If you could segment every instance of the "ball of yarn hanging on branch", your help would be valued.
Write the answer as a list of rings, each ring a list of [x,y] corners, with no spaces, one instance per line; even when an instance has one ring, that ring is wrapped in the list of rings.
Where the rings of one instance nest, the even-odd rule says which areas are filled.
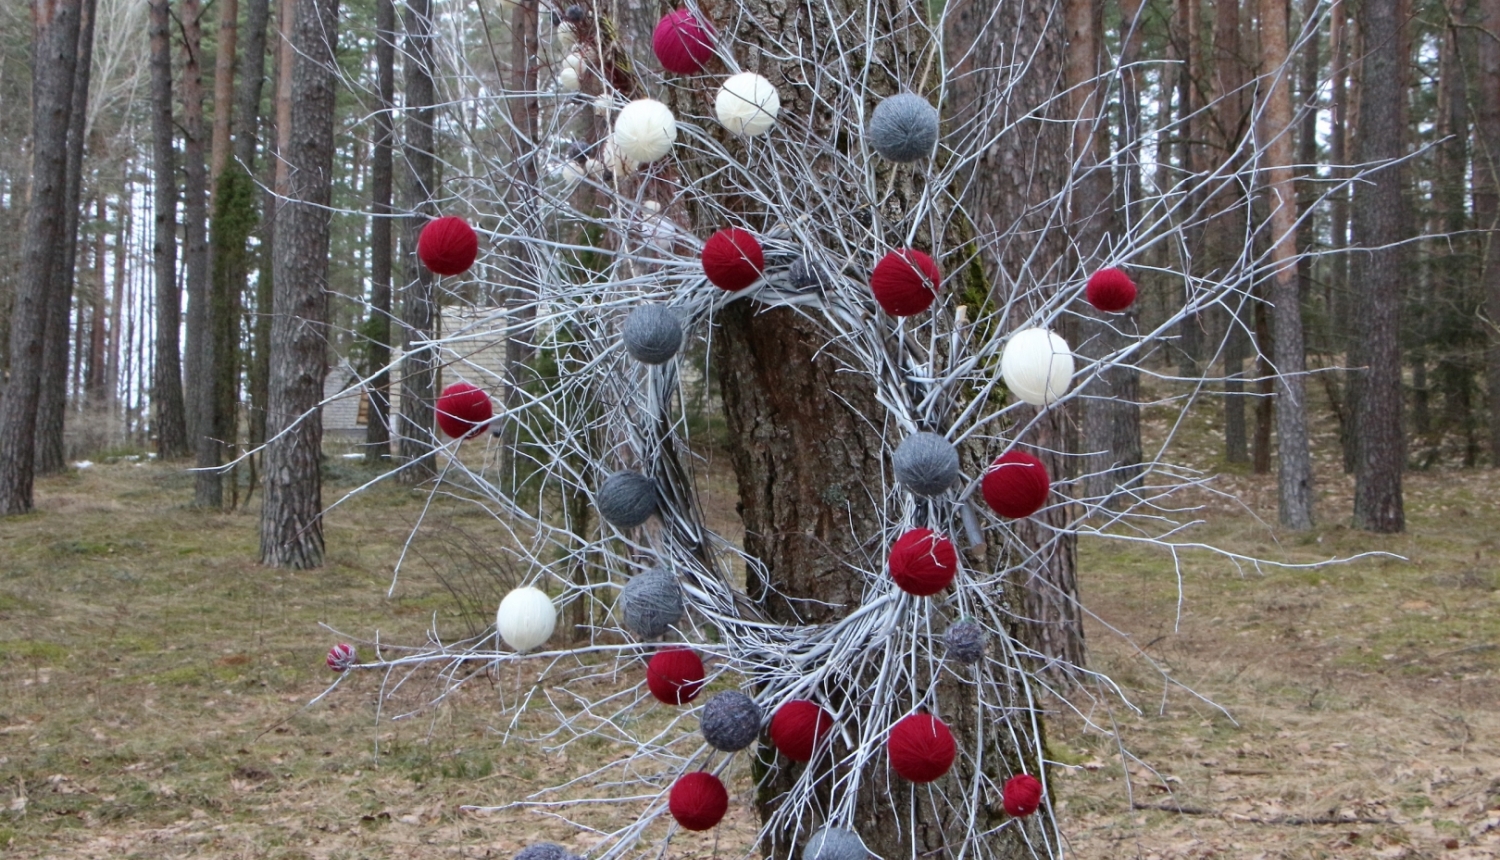
[[[913,93],[901,93],[882,100],[876,107],[871,117],[869,129],[871,144],[879,154],[891,161],[909,163],[931,155],[938,138],[939,128],[939,112],[925,99]]]
[[[930,256],[919,250],[907,248],[889,252],[876,264],[870,279],[871,290],[877,302],[885,312],[893,316],[906,317],[925,312],[935,300],[942,278],[939,268]]]
[[[686,648],[670,648],[656,653],[648,663],[646,675],[648,688],[654,697],[663,703],[675,705],[685,704],[695,699],[704,684],[705,672],[701,659],[693,650]]]
[[[802,854],[802,860],[866,860],[869,853],[858,834],[851,830],[830,826],[819,830],[809,837]]]
[[[329,669],[338,673],[343,673],[353,666],[357,661],[357,653],[355,647],[347,643],[339,643],[330,648],[325,661]]]
[[[908,530],[893,543],[888,559],[888,568],[893,580],[903,591],[921,597],[936,595],[951,584],[957,572],[957,552],[950,539],[925,528]]]
[[[1007,781],[1003,787],[1002,800],[1006,812],[1013,817],[1024,817],[1033,814],[1040,806],[1043,791],[1041,783],[1031,774],[1020,774]]]
[[[1046,406],[1063,396],[1069,388],[1074,371],[1074,359],[1067,343],[1061,336],[1042,328],[1030,328],[1014,333],[1003,349],[1001,359],[1001,371],[1004,382],[1011,392],[1026,403],[1036,406]]]
[[[1126,273],[1120,269],[1111,267],[1097,271],[1087,281],[1085,295],[1088,302],[1098,310],[1112,313],[1124,311],[1134,303],[1138,293],[1136,285]]]
[[[455,216],[446,216],[432,220],[424,226],[418,239],[417,256],[429,270],[439,275],[449,276],[462,274],[472,266],[477,256],[478,238],[472,227],[462,218]]]
[[[956,758],[956,745],[950,730],[942,721],[929,714],[912,714],[897,722],[890,730],[888,741],[888,753],[891,766],[900,775],[911,782],[922,783],[932,782],[947,773]]]
[[[716,97],[715,108],[718,121],[733,134],[749,137],[759,136],[767,131],[774,125],[780,106],[779,94],[769,80],[754,72],[744,72],[730,77],[722,85]]]
[[[627,317],[622,329],[622,340],[628,354],[643,364],[662,365],[676,355],[682,344],[683,334],[681,325],[675,313],[660,304],[645,304],[634,309]]]
[[[708,280],[716,286],[727,291],[737,291],[748,287],[761,277],[764,269],[764,258],[761,245],[753,233],[734,226],[718,230],[705,244],[701,254],[702,265]]]
[[[996,459],[983,476],[981,490],[986,503],[1000,516],[1011,518],[1029,517],[1045,505],[1050,491],[1050,478],[1043,463],[1031,454],[1017,450],[1010,450]]]
[[[497,612],[496,625],[500,637],[515,650],[523,653],[544,644],[554,632],[557,613],[551,598],[543,591],[529,585],[511,590],[501,602]]]
[[[658,160],[668,154],[677,137],[675,118],[670,109],[663,103],[650,99],[641,99],[631,102],[622,109],[616,118],[612,139],[619,151],[624,157],[639,163],[647,163]]]
[[[579,860],[573,854],[561,846],[551,842],[542,842],[529,845],[516,854],[514,860]]]
[[[579,91],[581,87],[580,75],[577,69],[569,67],[565,67],[559,70],[556,78],[560,91],[568,93],[575,93]]]
[[[435,403],[436,419],[439,428],[449,437],[457,439],[471,438],[481,434],[493,416],[493,406],[488,395],[480,388],[465,382],[456,382],[444,389]]]
[[[685,8],[669,12],[660,19],[653,33],[652,45],[654,53],[664,69],[677,74],[697,74],[713,55],[713,30],[691,11]]]
[[[705,831],[713,828],[721,821],[728,809],[728,793],[719,778],[706,772],[698,771],[684,774],[675,781],[670,791],[668,807],[670,813],[680,826],[691,831]]]
[[[669,570],[655,568],[633,577],[621,591],[618,601],[626,627],[638,636],[645,638],[655,638],[665,634],[683,617],[683,604],[681,590],[676,578]]]
[[[607,477],[596,493],[597,509],[604,520],[617,528],[628,529],[643,525],[658,509],[658,496],[655,483],[651,478],[631,470],[620,470]]]
[[[723,752],[734,752],[744,749],[754,743],[759,734],[762,721],[762,710],[750,697],[737,691],[725,691],[714,696],[703,706],[699,716],[701,732],[709,745]]]
[[[805,700],[792,700],[781,705],[772,716],[769,728],[769,734],[772,742],[781,753],[793,761],[806,762],[810,760],[818,744],[832,729],[833,717],[817,703]]]
[[[898,481],[909,491],[920,496],[934,496],[942,494],[959,478],[960,471],[959,456],[956,448],[941,435],[924,431],[913,434],[902,441],[893,456],[893,468]]]
[[[971,664],[983,659],[988,638],[988,634],[984,627],[973,620],[961,619],[950,626],[943,637],[947,656],[961,663]]]

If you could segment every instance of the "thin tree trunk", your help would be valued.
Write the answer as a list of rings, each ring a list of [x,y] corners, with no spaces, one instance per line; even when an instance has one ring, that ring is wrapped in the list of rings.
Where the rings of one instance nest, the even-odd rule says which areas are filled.
[[[1479,0],[1481,20],[1478,37],[1478,68],[1475,91],[1473,170],[1475,227],[1481,231],[1482,266],[1480,278],[1489,321],[1486,366],[1489,409],[1490,464],[1500,468],[1500,0]]]
[[[1249,336],[1245,329],[1249,322],[1240,318],[1248,308],[1248,304],[1242,304],[1236,312],[1225,311],[1226,322],[1224,354],[1224,399],[1222,411],[1223,418],[1226,462],[1236,464],[1249,463],[1249,456],[1245,401],[1245,363]]]
[[[1330,209],[1331,235],[1330,271],[1324,305],[1328,326],[1329,350],[1336,356],[1343,356],[1347,365],[1353,365],[1349,358],[1349,326],[1345,312],[1347,305],[1349,258],[1347,254],[1349,222],[1349,189],[1341,187],[1333,190]],[[1347,181],[1348,92],[1347,94],[1349,29],[1347,18],[1347,0],[1334,0],[1330,26],[1330,62],[1332,73],[1331,91],[1330,176],[1336,182]],[[1335,410],[1338,419],[1340,448],[1345,474],[1354,472],[1356,445],[1353,434],[1351,391],[1348,372],[1329,377],[1328,390],[1343,406]]]
[[[126,260],[133,237],[132,232],[133,212],[130,196],[132,189],[128,182],[117,200],[116,216],[118,220],[113,259],[113,281],[110,313],[108,356],[104,389],[111,419],[117,415],[121,390],[126,378],[121,366],[122,342],[129,344],[128,336],[122,338],[122,324],[124,316],[124,306],[127,300],[126,269]]]
[[[379,107],[374,119],[374,150],[371,170],[372,216],[370,245],[372,294],[369,327],[369,367],[365,373],[375,373],[369,389],[369,406],[366,430],[366,460],[375,464],[390,458],[390,372],[386,369],[391,359],[391,343],[393,224],[392,213],[394,113],[394,63],[396,28],[394,0],[376,0],[376,58]]]
[[[208,508],[222,508],[222,487],[218,471],[221,442],[216,436],[215,407],[218,401],[210,303],[210,265],[208,245],[207,203],[208,183],[206,156],[207,135],[204,123],[204,94],[201,69],[201,21],[203,10],[199,0],[182,0],[184,137],[184,219],[185,265],[188,300],[185,356],[188,429],[196,455],[195,505]]]
[[[94,239],[94,288],[90,308],[90,322],[85,379],[85,400],[92,411],[99,412],[105,404],[106,343],[107,293],[106,273],[107,261],[106,240],[107,230],[105,197],[102,192],[95,196],[95,215],[96,227]],[[96,415],[93,420],[101,420],[102,415]]]
[[[214,91],[214,115],[212,127],[209,169],[209,185],[211,193],[217,195],[217,180],[224,170],[230,154],[231,124],[234,110],[234,77],[238,30],[238,0],[215,0],[220,4],[215,66]]]
[[[435,299],[436,277],[418,261],[414,250],[422,227],[437,213],[432,198],[436,184],[434,117],[433,51],[429,0],[410,0],[405,13],[405,120],[404,153],[408,169],[405,186],[406,208],[412,213],[407,220],[402,252],[407,283],[403,293],[404,353],[401,368],[401,411],[398,436],[403,480],[416,483],[435,474],[433,461],[437,358],[430,347],[413,347],[418,341],[429,340],[435,335],[437,311]]]
[[[538,91],[538,67],[529,59],[537,54],[538,0],[523,0],[515,5],[511,24],[512,42],[511,71],[513,92],[527,95],[511,98],[511,127],[515,130],[514,151],[521,152],[534,144],[538,134],[539,102],[533,94]],[[518,481],[516,452],[519,436],[519,421],[511,417],[521,413],[523,387],[530,377],[528,363],[535,352],[532,341],[516,332],[506,339],[505,418],[500,425],[501,477],[512,486]],[[529,270],[528,249],[517,240],[510,250],[508,263],[514,272],[507,298],[513,318],[526,323],[534,319],[536,311],[535,297],[523,294],[521,285],[539,282]],[[512,208],[522,211],[535,208],[535,198],[528,190],[535,187],[537,168],[533,160],[522,158],[516,167],[520,181],[512,184]]]
[[[179,334],[181,323],[181,297],[176,278],[177,258],[177,204],[176,161],[173,138],[170,14],[167,0],[151,0],[151,42],[152,106],[155,239],[153,248],[156,300],[156,333],[151,401],[158,456],[165,460],[184,456],[190,451],[186,427]]]

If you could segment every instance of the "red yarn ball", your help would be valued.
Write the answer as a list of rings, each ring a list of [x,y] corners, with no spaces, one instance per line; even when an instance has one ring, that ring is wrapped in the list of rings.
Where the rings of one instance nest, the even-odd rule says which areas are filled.
[[[1131,307],[1137,296],[1137,287],[1125,272],[1117,268],[1105,268],[1093,274],[1087,282],[1085,294],[1087,301],[1101,312],[1119,312]]]
[[[1006,813],[1014,817],[1026,817],[1036,812],[1040,805],[1042,794],[1042,784],[1030,774],[1020,774],[1007,781],[1003,788],[1003,805]]]
[[[772,742],[781,753],[794,761],[805,762],[810,760],[817,745],[832,729],[833,721],[832,716],[820,706],[808,700],[792,700],[782,705],[774,714],[770,723],[769,732]]]
[[[1018,450],[1012,450],[998,457],[984,475],[981,488],[985,501],[999,515],[1010,518],[1022,518],[1030,516],[1045,505],[1050,491],[1050,479],[1045,467],[1036,457]]]
[[[672,648],[656,653],[648,663],[646,675],[648,688],[654,697],[667,704],[680,705],[692,701],[704,685],[705,671],[701,660],[695,652],[686,648]]]
[[[331,671],[341,673],[352,667],[357,660],[356,648],[348,643],[339,643],[331,648],[326,658],[326,664]]]
[[[928,714],[913,714],[897,722],[889,731],[888,752],[891,766],[901,776],[913,782],[928,783],[940,778],[949,770],[956,757],[956,745],[950,730],[942,721]]]
[[[669,71],[679,74],[694,74],[700,71],[709,58],[713,57],[712,28],[687,9],[679,9],[663,16],[653,32],[653,49],[662,66]]]
[[[728,793],[721,781],[715,776],[706,772],[699,771],[683,774],[674,783],[669,794],[669,811],[680,826],[691,831],[705,831],[713,828],[722,820],[728,809]]]
[[[737,291],[748,287],[761,277],[764,267],[764,259],[761,245],[751,232],[738,228],[732,227],[719,230],[706,242],[701,255],[704,270],[710,282],[725,290]]]
[[[441,430],[450,437],[455,439],[470,438],[480,435],[488,425],[489,420],[493,417],[493,408],[489,397],[482,389],[465,382],[457,382],[445,388],[436,402],[436,419]]]
[[[957,555],[955,547],[947,537],[936,533],[930,529],[923,528],[907,531],[893,543],[888,560],[888,567],[893,580],[902,590],[917,596],[924,597],[936,594],[950,585],[957,573]]]
[[[889,315],[901,317],[912,316],[928,309],[935,299],[942,279],[942,274],[933,259],[921,251],[909,248],[889,252],[876,264],[869,283],[876,300]]]
[[[458,275],[468,270],[474,263],[478,250],[478,239],[476,233],[464,219],[454,216],[446,216],[431,221],[423,229],[419,237],[417,250],[419,258],[428,269],[439,275]]]

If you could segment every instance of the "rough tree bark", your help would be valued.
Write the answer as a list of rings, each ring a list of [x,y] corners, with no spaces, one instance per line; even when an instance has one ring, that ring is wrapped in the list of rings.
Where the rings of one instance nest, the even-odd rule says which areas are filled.
[[[372,215],[370,244],[372,293],[371,312],[367,334],[369,341],[369,372],[376,373],[370,384],[365,457],[373,464],[390,458],[390,372],[385,369],[391,360],[392,266],[393,211],[392,207],[394,115],[394,63],[396,28],[394,0],[376,0],[376,43],[377,87],[379,103],[374,119],[373,158],[371,168]]]
[[[433,337],[437,320],[435,275],[418,262],[415,251],[420,230],[436,213],[432,198],[436,183],[436,168],[434,123],[433,40],[431,31],[430,0],[410,0],[405,13],[405,118],[404,153],[408,170],[404,186],[406,209],[412,213],[407,220],[402,252],[405,265],[406,286],[403,292],[404,352],[401,368],[401,415],[397,423],[399,456],[403,464],[402,480],[418,483],[434,474],[433,466],[437,357],[429,348],[413,348],[413,343]]]
[[[172,110],[171,18],[168,0],[150,0],[154,208],[154,240],[153,251],[156,301],[155,350],[151,400],[157,452],[162,459],[175,459],[186,455],[189,451],[184,402],[179,334],[181,323],[181,298],[176,279],[177,247],[177,213],[176,157],[173,145],[174,125]]]
[[[1473,137],[1474,209],[1477,228],[1482,231],[1481,238],[1483,252],[1481,277],[1489,322],[1486,364],[1490,413],[1489,430],[1491,467],[1500,467],[1500,0],[1480,0],[1481,22],[1477,49],[1478,64]]]

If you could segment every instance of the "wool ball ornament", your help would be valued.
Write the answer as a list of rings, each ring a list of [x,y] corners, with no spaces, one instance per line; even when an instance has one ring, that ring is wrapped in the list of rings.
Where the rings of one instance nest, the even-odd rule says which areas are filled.
[[[555,630],[557,614],[556,608],[551,599],[546,593],[534,587],[524,586],[510,591],[501,602],[496,615],[496,626],[500,636],[505,642],[518,652],[530,651],[546,642]]]
[[[458,382],[446,387],[436,401],[436,420],[441,430],[451,438],[459,439],[470,438],[480,435],[493,417],[493,406],[488,396],[482,389],[465,382]]]
[[[870,279],[871,289],[877,302],[885,312],[893,316],[906,317],[921,313],[929,308],[936,298],[942,278],[941,271],[930,256],[918,250],[909,248],[889,252],[876,264]]]
[[[577,44],[577,35],[573,25],[566,21],[558,23],[555,29],[555,35],[559,45],[565,50],[569,50]]]
[[[655,638],[663,635],[683,617],[683,604],[681,590],[675,576],[665,569],[656,568],[634,577],[622,589],[618,601],[626,627],[639,636],[645,638]]]
[[[638,361],[646,364],[659,365],[668,361],[679,351],[683,337],[682,328],[675,314],[666,307],[655,304],[645,304],[634,309],[627,317],[622,329],[622,340],[627,352]]]
[[[929,714],[913,714],[897,722],[890,730],[888,741],[888,753],[891,766],[901,776],[915,783],[928,783],[940,778],[949,770],[956,757],[956,745],[950,730],[942,721]]]
[[[871,118],[869,132],[872,145],[880,155],[891,161],[906,163],[930,156],[938,139],[939,117],[937,110],[925,99],[913,93],[902,93],[884,99],[875,109]]]
[[[1004,347],[1001,358],[1001,374],[1009,390],[1026,403],[1036,406],[1045,406],[1054,402],[1068,391],[1074,371],[1074,359],[1067,343],[1061,336],[1042,328],[1030,328],[1015,333]]]
[[[557,79],[559,88],[562,92],[573,93],[580,91],[580,79],[578,71],[572,68],[565,67],[558,72]]]
[[[1137,287],[1125,272],[1117,268],[1104,268],[1093,274],[1089,279],[1086,285],[1085,295],[1088,302],[1100,311],[1115,313],[1128,309],[1137,298]]]
[[[705,672],[701,660],[695,652],[686,648],[671,648],[656,653],[648,663],[646,675],[648,688],[654,697],[666,704],[679,705],[688,703],[696,697],[704,684]]]
[[[703,706],[699,716],[701,732],[709,745],[721,751],[732,752],[744,749],[754,743],[759,734],[762,721],[762,710],[750,697],[737,691],[725,691],[714,696]]]
[[[912,493],[922,496],[934,496],[942,494],[959,478],[959,457],[955,447],[941,435],[929,432],[917,432],[901,442],[893,456],[893,468],[898,481]]]
[[[716,97],[715,108],[719,122],[733,134],[751,137],[762,135],[774,125],[780,106],[779,94],[769,80],[753,72],[744,72],[728,78],[721,87]]]
[[[728,793],[719,778],[706,772],[698,771],[684,774],[675,781],[670,791],[668,807],[671,814],[680,826],[691,831],[705,831],[713,828],[721,821],[728,809]]]
[[[655,55],[666,70],[679,74],[689,75],[699,73],[704,65],[713,55],[713,30],[688,9],[679,9],[663,16],[654,30],[652,44]]]
[[[1039,808],[1042,796],[1042,784],[1031,774],[1020,774],[1007,781],[1003,788],[1002,800],[1005,811],[1013,817],[1023,817],[1031,815]]]
[[[326,664],[329,669],[337,673],[345,672],[357,662],[357,655],[355,647],[347,643],[339,643],[331,648],[326,657]]]
[[[1012,450],[997,458],[983,476],[981,488],[986,503],[999,515],[1010,518],[1022,518],[1030,516],[1045,505],[1050,491],[1050,478],[1043,463],[1035,457],[1023,451]]]
[[[851,830],[829,826],[815,832],[809,839],[804,848],[801,860],[866,860],[868,852],[859,836]]]
[[[576,856],[561,846],[554,843],[543,842],[532,844],[523,849],[515,856],[514,860],[577,860]]]
[[[983,626],[973,620],[961,619],[949,627],[944,636],[944,642],[948,656],[961,663],[971,664],[983,659],[988,636]]]
[[[746,230],[734,227],[718,230],[705,244],[701,254],[702,263],[708,280],[716,286],[727,291],[737,291],[748,287],[761,277],[764,269],[764,258],[761,245],[753,234]]]
[[[800,762],[806,762],[810,760],[818,744],[832,729],[833,717],[817,703],[805,700],[791,700],[780,706],[773,715],[769,727],[769,734],[772,742],[780,752],[788,758]]]
[[[676,139],[677,133],[675,119],[670,109],[663,103],[649,98],[633,101],[622,109],[616,118],[613,139],[620,152],[624,157],[639,163],[649,163],[667,155]]]
[[[655,483],[651,478],[630,470],[621,470],[607,477],[596,493],[596,504],[601,517],[607,522],[621,529],[629,529],[642,525],[657,511],[658,497]]]
[[[949,539],[928,528],[908,530],[893,543],[888,559],[888,567],[893,580],[902,590],[919,597],[931,596],[940,592],[951,584],[957,572],[957,555],[955,547]]]
[[[425,225],[418,239],[418,257],[429,270],[439,275],[449,276],[462,274],[472,266],[477,256],[478,248],[478,237],[472,227],[462,218],[455,216],[446,216],[432,220]]]

